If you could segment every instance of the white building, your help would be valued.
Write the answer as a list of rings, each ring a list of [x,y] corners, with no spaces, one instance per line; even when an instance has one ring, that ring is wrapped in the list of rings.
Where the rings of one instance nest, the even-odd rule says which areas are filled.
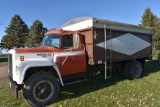
[[[8,53],[7,49],[0,49],[0,55],[3,54],[8,54]]]

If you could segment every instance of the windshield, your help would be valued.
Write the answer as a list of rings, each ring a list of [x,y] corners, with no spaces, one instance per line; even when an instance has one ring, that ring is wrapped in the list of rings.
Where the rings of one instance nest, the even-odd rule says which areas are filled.
[[[56,34],[52,34],[44,36],[44,37],[42,41],[41,46],[49,46],[57,48],[60,48],[60,35]]]

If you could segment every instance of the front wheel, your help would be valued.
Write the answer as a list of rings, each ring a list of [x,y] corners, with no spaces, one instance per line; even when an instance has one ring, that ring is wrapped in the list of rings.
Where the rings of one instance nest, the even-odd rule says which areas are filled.
[[[57,80],[53,74],[52,73],[44,72],[39,72],[34,74],[29,77],[25,83],[23,90],[23,93],[24,97],[29,105],[33,106],[34,107],[39,107],[48,105],[54,102],[54,101],[57,97],[59,92],[59,84]]]

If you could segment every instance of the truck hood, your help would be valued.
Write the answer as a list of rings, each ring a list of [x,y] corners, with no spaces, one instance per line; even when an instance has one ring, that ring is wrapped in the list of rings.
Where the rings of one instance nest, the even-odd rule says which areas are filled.
[[[53,52],[58,52],[58,49],[52,48],[52,49],[49,47],[40,47],[38,48],[16,48],[15,51],[17,53],[37,53],[50,52],[48,53]]]

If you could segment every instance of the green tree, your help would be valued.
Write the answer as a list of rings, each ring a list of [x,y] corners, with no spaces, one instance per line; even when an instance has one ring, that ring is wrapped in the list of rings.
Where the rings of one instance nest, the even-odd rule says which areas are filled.
[[[42,22],[38,20],[35,20],[32,25],[29,29],[29,35],[27,39],[27,43],[26,41],[27,46],[32,47],[36,47],[40,46],[40,44],[44,36],[44,34],[47,30],[47,28],[44,28]]]
[[[28,29],[27,25],[25,23],[21,18],[19,14],[18,16],[17,14],[13,16],[10,23],[6,29],[5,32],[7,34],[2,37],[2,40],[4,43],[5,44],[4,47],[9,49],[15,47],[24,47],[25,45],[26,39],[28,35],[29,30]]]
[[[14,36],[11,36],[6,34],[6,35],[2,37],[2,42],[6,44],[2,47],[4,48],[7,48],[8,50],[14,47],[14,45],[13,41],[15,41],[14,38],[15,40]]]
[[[146,8],[143,14],[141,24],[138,25],[142,26],[151,27],[155,27],[155,26],[158,21],[158,17],[152,13],[151,9],[149,7],[147,8]]]
[[[159,51],[160,54],[160,19],[156,24],[154,28],[154,44],[155,48]]]
[[[143,26],[151,27],[153,29],[154,39],[154,47],[158,50],[160,50],[160,21],[158,17],[152,13],[151,9],[149,8],[150,7],[146,8],[144,12],[142,17],[141,24],[138,25]]]
[[[0,49],[3,49],[4,47],[4,43],[2,42],[0,42]]]

